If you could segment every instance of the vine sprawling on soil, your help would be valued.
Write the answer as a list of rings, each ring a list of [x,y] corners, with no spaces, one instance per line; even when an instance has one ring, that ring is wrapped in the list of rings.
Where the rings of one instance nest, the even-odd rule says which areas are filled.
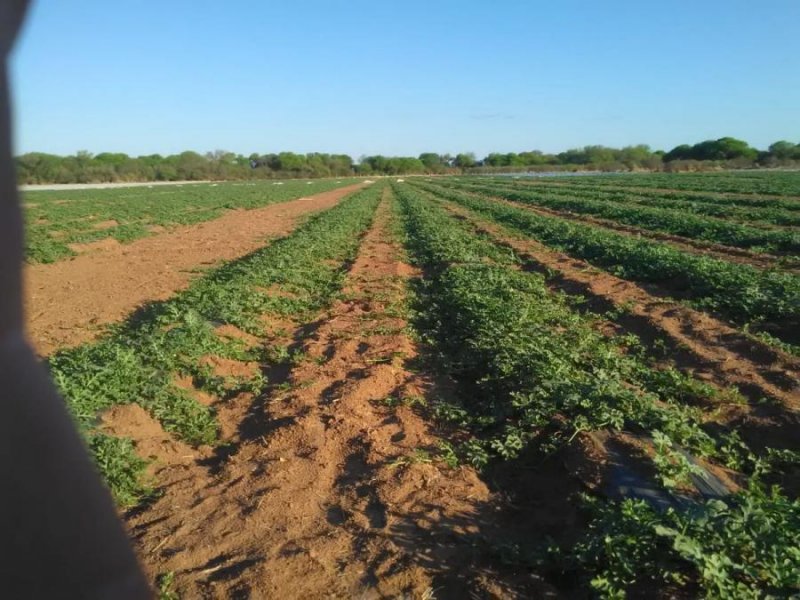
[[[465,460],[481,468],[491,461],[515,458],[531,444],[546,454],[571,443],[580,433],[604,430],[647,433],[654,442],[651,467],[667,495],[690,498],[661,509],[644,500],[628,499],[617,502],[597,496],[586,502],[593,516],[573,548],[550,548],[549,559],[554,570],[574,571],[604,596],[618,596],[635,584],[697,586],[709,597],[756,597],[764,588],[780,595],[800,587],[800,555],[791,544],[800,524],[800,505],[776,488],[769,488],[760,479],[769,465],[738,440],[735,433],[704,428],[702,416],[684,404],[682,378],[642,377],[639,359],[592,329],[563,296],[549,292],[541,276],[520,271],[508,251],[476,235],[413,188],[398,186],[411,254],[427,274],[419,296],[420,326],[443,368],[459,384],[461,403],[439,403],[434,412],[458,428],[457,444],[444,446],[444,456],[451,461]],[[699,468],[679,448],[739,468],[744,486],[723,497],[703,500],[683,491]]]
[[[356,181],[344,179],[340,180],[234,183],[171,185],[157,188],[130,188],[27,192],[24,196],[27,223],[26,240],[26,257],[29,262],[50,263],[76,255],[70,245],[90,243],[110,238],[123,243],[150,235],[160,227],[194,224],[220,217],[226,210],[256,208],[342,187]]]
[[[666,207],[662,204],[657,207],[646,206],[613,200],[571,196],[567,197],[512,187],[476,184],[468,185],[460,184],[458,188],[496,196],[513,201],[569,212],[592,215],[643,228],[736,247],[789,254],[800,254],[800,233],[787,229],[762,229],[714,217],[694,214],[682,208],[676,209]]]
[[[116,405],[137,402],[161,422],[164,428],[191,444],[215,444],[218,430],[213,408],[198,403],[190,393],[174,384],[177,376],[190,376],[197,388],[224,398],[243,388],[258,391],[266,383],[258,373],[249,380],[229,380],[216,376],[204,357],[213,356],[249,361],[263,359],[263,350],[245,348],[241,341],[218,336],[215,329],[227,323],[249,333],[264,334],[262,316],[267,313],[300,315],[312,313],[331,300],[341,285],[345,264],[357,250],[360,234],[366,231],[379,198],[379,188],[370,188],[352,196],[337,207],[316,215],[291,235],[245,257],[225,265],[207,274],[171,300],[148,306],[100,341],[55,353],[47,363],[76,420],[86,432],[99,465],[117,498],[125,504],[135,503],[148,491],[140,476],[144,463],[133,454],[129,441],[108,437],[92,428],[99,412]]]
[[[791,273],[776,271],[764,271],[748,265],[730,262],[682,251],[666,243],[651,241],[556,217],[543,215],[477,195],[424,184],[426,189],[527,234],[548,245],[603,268],[625,279],[659,284],[679,297],[686,297],[702,308],[713,310],[740,324],[770,322],[781,326],[780,336],[792,341],[800,321],[800,277]]]
[[[798,249],[800,178],[795,174],[746,173],[539,178],[444,177],[373,183],[246,256],[208,270],[171,298],[141,307],[95,341],[49,354],[47,364],[116,500],[124,509],[162,597],[202,589],[206,595],[261,593],[319,570],[302,591],[337,594],[318,583],[347,578],[353,593],[449,598],[461,592],[507,597],[534,589],[565,597],[632,597],[780,598],[800,596],[800,441],[791,433],[800,420],[795,399],[800,316],[800,276],[791,264]],[[54,262],[71,255],[70,244],[113,237],[121,241],[162,232],[158,227],[212,220],[226,209],[253,208],[353,183],[341,182],[227,183],[155,189],[28,193],[29,261]],[[148,420],[143,434],[133,416]]]

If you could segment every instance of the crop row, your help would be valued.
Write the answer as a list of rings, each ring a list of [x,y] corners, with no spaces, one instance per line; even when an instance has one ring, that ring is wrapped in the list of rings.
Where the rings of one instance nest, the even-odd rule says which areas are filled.
[[[612,179],[608,181],[598,177],[546,178],[516,178],[512,180],[518,183],[549,188],[559,187],[567,189],[601,191],[609,193],[619,193],[634,194],[639,197],[660,198],[727,206],[751,207],[769,209],[776,209],[792,212],[800,211],[800,197],[782,197],[778,196],[726,193],[720,193],[698,190],[673,189],[665,182],[666,187],[658,187],[654,186],[640,187],[636,184],[638,176],[628,176],[629,182]],[[673,178],[679,177],[673,174]]]
[[[800,173],[795,171],[771,172],[754,172],[724,173],[702,173],[698,174],[682,173],[672,174],[668,173],[623,175],[609,175],[581,177],[580,180],[593,187],[599,187],[607,185],[646,188],[666,189],[723,193],[800,197]]]
[[[757,250],[784,253],[800,253],[800,230],[762,229],[720,219],[692,214],[683,210],[634,205],[620,202],[579,197],[564,197],[547,192],[496,185],[471,184],[460,182],[455,187],[532,205],[600,217],[649,230],[658,231],[704,241]]]
[[[448,356],[447,372],[461,382],[470,382],[470,402],[487,432],[496,430],[484,440],[468,444],[464,451],[472,464],[483,465],[490,456],[512,456],[529,438],[530,431],[548,424],[556,413],[570,413],[569,437],[577,431],[610,427],[618,429],[634,423],[642,429],[660,429],[701,455],[715,455],[715,443],[698,425],[693,412],[685,407],[687,397],[695,404],[715,396],[714,390],[672,372],[667,376],[658,375],[627,346],[619,346],[595,330],[593,320],[576,311],[566,295],[551,292],[541,275],[521,271],[515,256],[506,249],[478,235],[416,190],[396,189],[404,209],[408,242],[415,258],[430,277],[425,294],[435,318],[427,328],[435,339],[435,346]]]
[[[153,228],[192,224],[213,219],[231,209],[251,209],[298,198],[304,195],[330,190],[352,182],[347,180],[337,181],[316,181],[310,185],[305,182],[289,182],[279,185],[267,182],[177,185],[133,188],[27,192],[24,196],[26,227],[26,256],[28,261],[49,263],[75,254],[68,245],[113,238],[121,242],[126,242],[149,235]]]
[[[97,342],[58,352],[49,359],[49,368],[70,409],[87,436],[98,463],[117,500],[124,504],[136,503],[146,491],[139,477],[143,464],[134,454],[129,440],[106,436],[94,428],[98,413],[116,405],[138,403],[162,424],[165,430],[192,444],[214,444],[218,428],[213,409],[198,403],[192,395],[175,384],[178,376],[191,376],[197,388],[224,398],[245,388],[257,393],[266,383],[259,374],[250,379],[233,380],[216,375],[204,358],[212,355],[237,360],[260,360],[265,351],[246,348],[241,341],[217,336],[216,327],[227,323],[253,335],[264,335],[264,315],[300,318],[314,314],[340,289],[344,275],[343,265],[354,256],[362,233],[368,228],[381,193],[378,186],[358,192],[332,209],[316,215],[293,234],[247,256],[212,271],[170,300],[152,304]]]
[[[703,196],[681,193],[653,192],[612,188],[605,186],[594,187],[565,184],[549,184],[538,181],[534,182],[494,178],[480,180],[481,183],[515,188],[527,191],[535,191],[558,197],[585,198],[660,208],[677,209],[696,214],[748,223],[758,223],[767,225],[790,226],[800,226],[800,202],[766,199],[733,199],[728,197]],[[756,205],[757,200],[761,201],[764,205]]]
[[[678,444],[719,460],[738,462],[746,451],[733,433],[712,435],[700,425],[701,415],[683,404],[688,390],[698,389],[677,372],[667,376],[650,368],[642,356],[594,330],[590,317],[574,311],[567,296],[550,292],[543,277],[515,268],[515,258],[507,250],[476,234],[420,191],[406,186],[397,186],[410,254],[424,272],[424,283],[417,294],[418,326],[442,369],[456,380],[462,401],[435,405],[436,414],[459,427],[460,444],[443,448],[451,460],[466,459],[481,467],[490,460],[513,459],[530,446],[546,452],[570,443],[578,432],[605,429],[649,432],[658,443],[654,465],[666,490],[673,489],[690,468],[675,449]],[[800,556],[792,542],[800,522],[800,506],[776,490],[766,491],[755,476],[747,489],[720,500],[695,502],[658,511],[642,501],[626,500],[619,503],[597,497],[591,502],[595,516],[577,542],[548,555],[559,570],[573,572],[603,595],[620,598],[626,589],[635,584],[700,586],[707,594],[738,597],[768,588],[780,594],[800,586]],[[759,461],[748,455],[751,465]]]
[[[548,187],[562,186],[574,189],[584,189],[599,190],[611,193],[627,193],[651,198],[660,197],[720,205],[762,208],[775,208],[792,212],[800,211],[800,197],[786,197],[763,195],[705,192],[701,190],[688,190],[654,187],[638,187],[633,179],[630,185],[625,185],[600,181],[596,178],[586,177],[580,177],[567,180],[541,179],[531,180],[529,184],[537,184]],[[523,180],[514,180],[521,183]]]
[[[699,307],[716,311],[735,322],[744,323],[761,321],[790,324],[800,322],[800,277],[787,273],[760,270],[745,264],[734,263],[682,251],[668,244],[639,238],[562,218],[544,215],[461,191],[422,184],[415,184],[524,233],[547,245],[603,268],[622,278],[637,281],[658,283],[675,293],[688,295]]]

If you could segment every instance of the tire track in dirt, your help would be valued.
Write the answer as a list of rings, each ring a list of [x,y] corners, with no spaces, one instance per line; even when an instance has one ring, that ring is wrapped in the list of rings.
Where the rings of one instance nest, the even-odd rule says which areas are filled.
[[[358,184],[295,200],[271,205],[260,209],[232,211],[217,219],[137,240],[129,244],[116,244],[63,261],[52,264],[25,265],[25,278],[27,327],[32,342],[39,356],[45,356],[62,347],[74,346],[98,337],[104,325],[121,320],[145,303],[165,299],[187,286],[198,271],[209,268],[221,261],[236,259],[264,246],[266,238],[283,236],[292,231],[303,217],[333,207],[345,196],[362,187]]]
[[[536,270],[557,275],[549,278],[549,285],[571,294],[581,294],[600,301],[606,307],[625,307],[625,314],[619,319],[625,328],[638,334],[646,340],[665,337],[672,341],[671,350],[678,365],[692,372],[697,378],[711,382],[720,387],[735,385],[745,394],[754,399],[764,396],[778,400],[788,408],[796,411],[800,404],[800,360],[753,340],[709,315],[652,295],[640,286],[614,276],[545,246],[534,240],[517,237],[504,228],[450,202],[444,202],[447,209],[455,215],[468,221],[481,231],[513,249]]]
[[[638,237],[665,242],[686,252],[753,266],[760,269],[778,268],[782,271],[800,274],[800,265],[789,256],[783,257],[765,253],[758,253],[739,248],[646,229],[621,223],[608,219],[566,211],[562,211],[525,203],[510,201],[501,197],[467,192],[547,217],[554,217],[586,224]]]
[[[486,515],[496,517],[489,489],[470,468],[447,469],[430,458],[439,442],[412,404],[437,393],[435,381],[408,369],[418,351],[404,332],[403,303],[405,282],[414,272],[401,261],[388,229],[388,201],[384,200],[349,272],[342,298],[319,320],[296,329],[292,337],[306,358],[285,375],[285,386],[273,372],[273,396],[228,409],[222,431],[230,431],[229,444],[215,461],[201,455],[192,465],[177,460],[158,475],[165,483],[163,496],[128,519],[140,555],[150,575],[174,571],[177,590],[187,597],[324,598],[438,597],[542,597],[555,595],[551,588],[528,573],[504,572],[476,549],[476,540],[503,527],[486,524]],[[124,426],[114,432],[125,435]]]

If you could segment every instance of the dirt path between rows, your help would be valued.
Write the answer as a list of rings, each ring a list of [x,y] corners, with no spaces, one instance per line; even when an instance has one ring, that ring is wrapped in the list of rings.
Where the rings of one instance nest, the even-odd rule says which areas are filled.
[[[502,524],[487,525],[487,517],[498,520],[492,493],[470,467],[449,468],[433,458],[439,441],[414,406],[436,393],[436,383],[407,367],[416,355],[415,345],[404,333],[405,322],[397,311],[411,269],[401,261],[387,228],[388,202],[384,201],[349,273],[342,300],[335,303],[320,320],[297,328],[294,337],[305,356],[265,398],[235,403],[220,416],[228,442],[226,458],[215,464],[204,452],[174,449],[154,422],[144,429],[142,409],[123,407],[119,410],[135,413],[108,418],[107,427],[115,433],[134,437],[138,448],[153,448],[154,441],[169,450],[158,452],[168,464],[158,472],[165,493],[148,508],[129,514],[128,521],[141,559],[152,577],[173,572],[176,591],[186,598],[463,598],[554,597],[554,591],[537,577],[507,569],[478,550],[478,540],[502,530]]]
[[[479,230],[487,233],[518,252],[523,258],[559,275],[550,281],[567,293],[577,293],[604,300],[609,306],[624,307],[627,318],[640,335],[655,332],[674,341],[672,350],[678,362],[683,358],[685,365],[693,370],[695,376],[721,387],[734,385],[753,398],[771,397],[794,409],[800,408],[800,360],[748,338],[733,328],[706,314],[665,299],[654,296],[638,285],[595,268],[583,261],[549,248],[534,240],[515,237],[502,227],[450,202],[446,202],[446,206],[452,213],[468,220]]]
[[[45,356],[57,349],[76,345],[97,337],[104,325],[121,320],[144,303],[165,299],[187,286],[196,273],[221,261],[235,259],[264,246],[266,238],[286,235],[295,228],[302,217],[333,207],[345,196],[363,186],[358,184],[258,209],[232,211],[215,220],[181,228],[124,244],[112,243],[68,260],[51,264],[29,265],[25,266],[27,323],[30,338],[40,356]]]

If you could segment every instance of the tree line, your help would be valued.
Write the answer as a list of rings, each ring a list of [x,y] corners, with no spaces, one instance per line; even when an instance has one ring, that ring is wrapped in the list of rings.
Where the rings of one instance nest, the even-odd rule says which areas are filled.
[[[415,157],[362,156],[357,161],[345,154],[310,153],[251,154],[247,156],[219,150],[202,155],[191,151],[165,156],[157,154],[133,157],[126,154],[105,152],[97,154],[81,151],[69,156],[32,152],[16,157],[18,180],[21,184],[52,183],[100,183],[104,182],[299,178],[340,177],[355,175],[389,175],[574,170],[626,171],[635,170],[668,171],[763,167],[800,166],[800,144],[784,141],[775,142],[766,150],[757,150],[744,141],[729,137],[680,145],[667,152],[640,145],[617,148],[593,145],[553,154],[535,150],[517,153],[491,153],[479,160],[473,153],[443,154],[427,152]]]

